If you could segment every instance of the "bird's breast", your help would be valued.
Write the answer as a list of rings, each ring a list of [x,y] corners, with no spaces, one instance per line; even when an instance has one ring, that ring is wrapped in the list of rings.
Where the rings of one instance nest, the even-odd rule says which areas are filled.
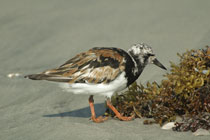
[[[118,92],[126,88],[127,86],[127,78],[125,76],[125,72],[122,72],[117,78],[109,83],[90,84],[86,83],[71,83],[73,84],[65,83],[60,83],[60,86],[64,89],[69,92],[71,92],[75,94],[95,94],[102,95],[110,97],[116,92]]]

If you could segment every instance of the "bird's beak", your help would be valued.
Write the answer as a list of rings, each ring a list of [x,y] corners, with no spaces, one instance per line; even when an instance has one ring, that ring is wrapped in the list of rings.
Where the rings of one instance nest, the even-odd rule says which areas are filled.
[[[153,60],[153,64],[154,64],[159,67],[165,70],[168,70],[164,67],[166,66],[163,66],[156,58]]]

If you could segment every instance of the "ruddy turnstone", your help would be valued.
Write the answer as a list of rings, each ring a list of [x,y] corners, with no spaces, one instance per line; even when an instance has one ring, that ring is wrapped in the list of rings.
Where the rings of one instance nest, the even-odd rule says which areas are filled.
[[[27,78],[34,80],[46,80],[50,81],[59,82],[69,91],[76,94],[90,94],[89,101],[91,112],[91,119],[95,122],[102,122],[108,118],[99,117],[97,119],[96,117],[94,109],[94,104],[93,95],[103,95],[107,98],[106,102],[108,107],[115,113],[117,117],[121,120],[127,121],[133,119],[133,116],[129,117],[122,116],[111,103],[110,99],[113,94],[120,91],[124,89],[133,83],[140,75],[147,64],[151,63],[156,65],[163,69],[167,70],[156,58],[150,46],[144,43],[140,43],[132,46],[127,52],[123,50],[118,48],[114,48],[96,47],[91,49],[86,52],[81,53],[72,58],[62,65],[57,68],[48,70],[38,74],[34,74],[25,76]]]

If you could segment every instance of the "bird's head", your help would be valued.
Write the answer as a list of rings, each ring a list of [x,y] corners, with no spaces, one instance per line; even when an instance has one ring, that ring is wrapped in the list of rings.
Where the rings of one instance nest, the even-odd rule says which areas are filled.
[[[141,44],[136,44],[131,47],[128,51],[128,52],[131,56],[136,61],[137,65],[138,66],[143,67],[147,65],[148,64],[154,64],[163,69],[167,70],[157,59],[150,46],[144,43],[139,43]]]

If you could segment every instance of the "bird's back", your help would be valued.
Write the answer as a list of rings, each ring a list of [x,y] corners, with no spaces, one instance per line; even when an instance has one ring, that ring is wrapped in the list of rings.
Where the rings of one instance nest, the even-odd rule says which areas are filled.
[[[128,81],[128,85],[137,79],[132,73],[132,68],[134,67],[134,63],[132,59],[129,54],[125,51],[121,49],[117,48],[113,48],[98,47],[94,48],[89,50],[89,51],[81,53],[69,60],[59,67],[54,69],[47,70],[41,73],[37,74],[28,75],[25,77],[34,80],[45,80],[59,82],[63,82],[71,84],[74,83],[100,84],[101,83],[107,84],[113,81],[117,78],[123,73],[121,72],[125,72],[125,77],[127,77]]]

